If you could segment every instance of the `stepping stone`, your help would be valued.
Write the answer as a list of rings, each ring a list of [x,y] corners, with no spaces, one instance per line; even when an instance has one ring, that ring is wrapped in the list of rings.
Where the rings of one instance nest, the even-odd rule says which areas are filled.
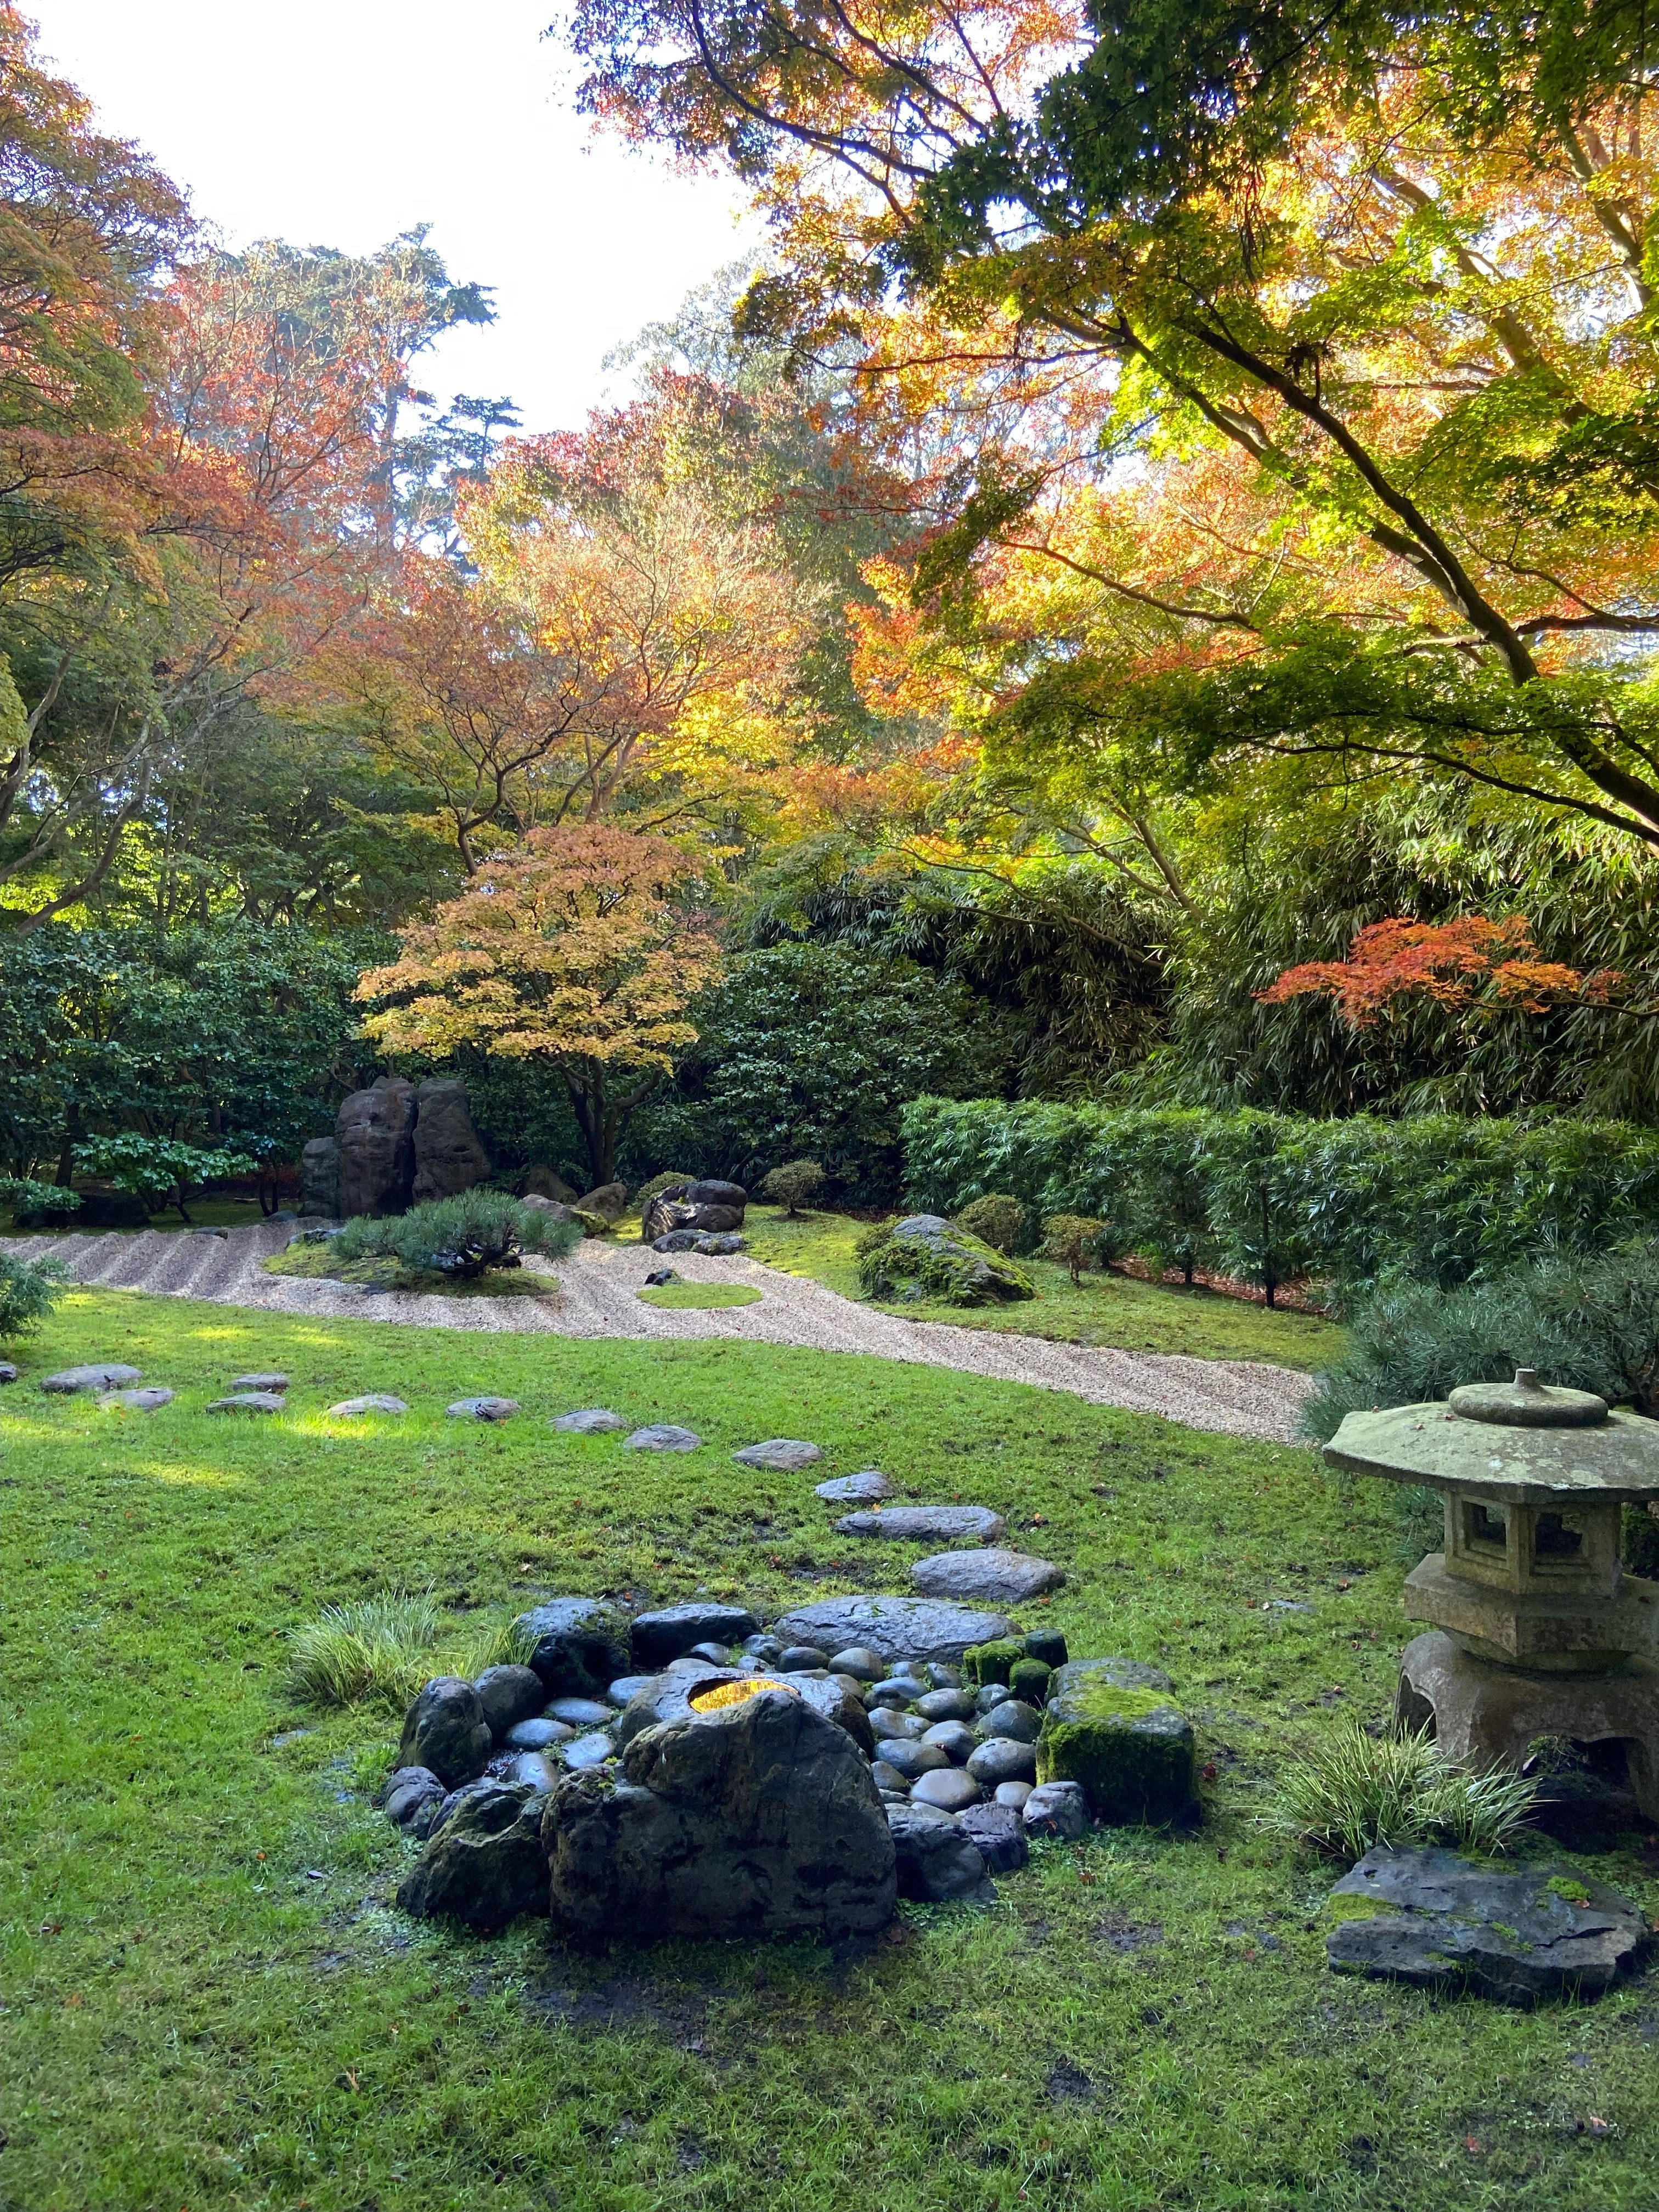
[[[816,1601],[790,1612],[775,1625],[774,1632],[787,1643],[815,1644],[831,1652],[855,1644],[866,1645],[891,1665],[902,1662],[959,1662],[967,1648],[1008,1636],[1011,1624],[1003,1614],[923,1599],[892,1595],[861,1595]],[[919,1682],[914,1694],[921,1695],[931,1685]]]
[[[914,1564],[910,1576],[917,1589],[931,1597],[968,1599],[1015,1605],[1060,1587],[1065,1580],[1064,1571],[1052,1562],[1000,1547],[973,1551],[956,1551],[933,1554]]]
[[[823,1458],[822,1449],[807,1441],[775,1438],[738,1449],[732,1455],[735,1462],[749,1467],[783,1472],[798,1472]]]
[[[634,1662],[641,1670],[663,1668],[704,1642],[733,1645],[759,1632],[759,1624],[752,1613],[740,1607],[714,1602],[690,1602],[636,1615],[632,1624],[631,1638]]]
[[[20,1370],[15,1364],[9,1361],[0,1360],[0,1386],[18,1381],[20,1377]]]
[[[926,1772],[915,1784],[909,1795],[912,1804],[926,1804],[956,1814],[981,1802],[983,1793],[978,1783],[957,1767]]]
[[[240,1413],[256,1415],[280,1413],[287,1410],[286,1398],[281,1393],[247,1391],[210,1401],[204,1410],[210,1414]]]
[[[348,1419],[374,1414],[399,1415],[408,1413],[408,1404],[400,1398],[388,1394],[372,1394],[337,1402],[327,1408],[328,1416]]]
[[[141,1370],[130,1365],[109,1363],[72,1367],[46,1376],[38,1386],[43,1393],[52,1395],[71,1395],[106,1391],[141,1382]]]
[[[1326,1941],[1328,1963],[1339,1970],[1527,2006],[1540,1999],[1598,1995],[1629,1970],[1650,1936],[1644,1915],[1622,1894],[1565,1867],[1536,1866],[1502,1872],[1443,1848],[1405,1850],[1374,1850],[1334,1887],[1331,1899],[1375,1900],[1376,1917],[1346,1917]]]
[[[277,1372],[259,1372],[242,1375],[232,1379],[229,1389],[236,1392],[278,1393],[286,1391],[290,1380],[287,1374]]]
[[[143,1412],[153,1412],[173,1401],[175,1393],[166,1386],[149,1386],[113,1391],[103,1395],[100,1401],[103,1407]]]
[[[988,1509],[975,1506],[900,1507],[878,1510],[858,1511],[843,1516],[836,1524],[837,1533],[854,1536],[886,1538],[902,1540],[963,1542],[993,1544],[1006,1532],[1003,1517]]]
[[[629,1425],[623,1417],[607,1409],[588,1408],[571,1412],[556,1418],[551,1425],[559,1432],[580,1434],[601,1434],[620,1431]]]
[[[507,1420],[522,1410],[520,1402],[508,1398],[486,1395],[465,1399],[453,1402],[445,1409],[449,1418],[469,1419],[487,1423],[495,1423]]]
[[[624,1440],[624,1449],[674,1452],[690,1452],[701,1447],[703,1439],[690,1429],[670,1424],[650,1425],[635,1431]]]
[[[878,1470],[871,1468],[845,1477],[831,1479],[816,1486],[815,1495],[831,1504],[870,1504],[878,1502],[892,1495],[892,1484]]]

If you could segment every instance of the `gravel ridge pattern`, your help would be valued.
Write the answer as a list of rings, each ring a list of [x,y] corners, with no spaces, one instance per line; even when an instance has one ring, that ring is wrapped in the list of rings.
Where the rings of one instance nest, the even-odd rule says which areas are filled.
[[[266,1273],[260,1262],[287,1247],[292,1225],[270,1222],[210,1238],[169,1231],[68,1233],[58,1237],[0,1240],[0,1249],[28,1259],[56,1258],[76,1283],[331,1318],[356,1317],[416,1327],[640,1339],[730,1338],[941,1366],[1068,1394],[1092,1402],[1164,1416],[1195,1429],[1284,1442],[1296,1441],[1298,1413],[1314,1383],[1307,1375],[1267,1364],[1085,1346],[908,1320],[856,1304],[811,1279],[770,1268],[744,1255],[715,1258],[677,1254],[674,1265],[688,1281],[746,1284],[763,1292],[759,1304],[708,1310],[648,1306],[635,1295],[661,1259],[647,1248],[589,1241],[556,1263],[530,1259],[526,1267],[548,1277],[548,1297],[460,1297],[401,1293],[366,1294],[359,1286]]]

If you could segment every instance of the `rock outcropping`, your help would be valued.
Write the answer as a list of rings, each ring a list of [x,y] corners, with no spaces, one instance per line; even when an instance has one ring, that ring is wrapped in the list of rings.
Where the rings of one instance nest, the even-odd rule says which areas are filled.
[[[402,1078],[383,1077],[368,1088],[349,1095],[342,1103],[337,1119],[339,1213],[343,1219],[362,1215],[383,1217],[405,1212],[411,1200],[415,1163],[414,1138],[416,1111],[414,1086]]]
[[[429,1079],[419,1085],[415,1095],[413,1202],[420,1204],[452,1196],[473,1188],[491,1173],[491,1162],[472,1123],[465,1085],[457,1079]]]

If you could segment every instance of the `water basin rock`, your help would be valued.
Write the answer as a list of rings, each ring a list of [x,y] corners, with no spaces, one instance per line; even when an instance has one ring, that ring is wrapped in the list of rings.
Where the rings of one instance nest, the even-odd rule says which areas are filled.
[[[410,1410],[407,1402],[394,1394],[368,1394],[340,1401],[327,1408],[328,1415],[334,1418],[350,1419],[375,1414],[393,1416],[405,1414]]]
[[[1512,1871],[1480,1864],[1449,1850],[1371,1850],[1332,1890],[1344,1916],[1326,1942],[1328,1962],[1337,1970],[1455,1993],[1463,1990],[1520,2006],[1550,1998],[1579,1999],[1598,1995],[1630,1971],[1651,1939],[1645,1916],[1626,1897],[1571,1869],[1536,1864]],[[1375,1901],[1375,1917],[1349,1917],[1355,1899]]]
[[[437,1775],[447,1790],[454,1790],[482,1773],[494,1749],[494,1739],[473,1683],[457,1677],[441,1677],[427,1682],[410,1705],[405,1717],[398,1753],[398,1766],[425,1766]]]
[[[695,1662],[689,1667],[677,1662],[675,1667],[646,1682],[614,1724],[617,1741],[623,1747],[648,1727],[671,1724],[696,1715],[693,1699],[726,1683],[762,1680],[744,1668],[719,1668]],[[876,1747],[869,1717],[860,1698],[848,1694],[827,1676],[796,1674],[779,1693],[795,1696],[849,1735],[866,1758],[873,1757]]]
[[[990,1874],[1017,1871],[1029,1862],[1029,1844],[1018,1808],[999,1799],[995,1802],[970,1803],[957,1812],[958,1825],[977,1846]]]
[[[142,1377],[141,1370],[130,1365],[116,1363],[104,1363],[76,1366],[58,1371],[43,1378],[38,1388],[47,1395],[76,1395],[84,1393],[100,1393],[140,1383]]]
[[[474,1685],[486,1722],[497,1742],[507,1739],[516,1724],[542,1712],[547,1696],[539,1676],[528,1665],[502,1664],[488,1668],[477,1677]]]
[[[673,1659],[691,1651],[701,1642],[734,1644],[759,1632],[759,1622],[746,1607],[713,1602],[691,1602],[636,1615],[632,1626],[632,1648],[635,1666],[641,1673],[659,1670]]]
[[[688,1452],[700,1449],[702,1440],[694,1431],[671,1423],[646,1425],[635,1431],[624,1440],[624,1449],[651,1451]]]
[[[623,1610],[604,1601],[586,1598],[563,1598],[549,1601],[519,1616],[515,1625],[532,1643],[529,1661],[550,1695],[603,1696],[609,1683],[629,1671],[629,1620]]]
[[[556,1417],[551,1425],[557,1432],[586,1435],[614,1433],[623,1430],[629,1425],[623,1417],[605,1408],[582,1408]]]
[[[453,1917],[480,1931],[498,1929],[524,1913],[546,1915],[550,1880],[540,1835],[545,1795],[521,1784],[490,1782],[465,1792],[428,1839],[419,1860],[397,1893],[398,1905],[413,1915]]]
[[[1095,1817],[1113,1823],[1158,1823],[1190,1820],[1199,1813],[1195,1740],[1191,1724],[1172,1701],[1169,1678],[1155,1668],[1112,1657],[1069,1662],[1054,1674],[1038,1740],[1037,1777],[1042,1784],[1071,1780],[1083,1786]]]
[[[917,1901],[994,1903],[996,1893],[976,1844],[951,1814],[935,1807],[910,1803],[888,1806],[886,1814],[895,1849],[898,1894]]]
[[[1024,1803],[1022,1816],[1027,1834],[1074,1841],[1087,1834],[1093,1826],[1088,1798],[1081,1785],[1069,1781],[1042,1784],[1030,1790]]]
[[[461,1399],[447,1406],[446,1412],[449,1418],[471,1419],[485,1423],[499,1423],[510,1419],[521,1410],[520,1401],[500,1396],[482,1395]]]
[[[878,1469],[866,1469],[842,1477],[831,1479],[816,1486],[815,1495],[826,1502],[838,1504],[872,1504],[885,1499],[892,1494],[893,1486]]]
[[[902,1506],[853,1512],[842,1516],[836,1524],[837,1533],[852,1536],[910,1541],[993,1544],[1006,1532],[1004,1517],[982,1506]]]
[[[1063,1571],[1052,1562],[1006,1549],[993,1547],[977,1551],[956,1551],[936,1553],[916,1562],[911,1569],[911,1580],[926,1595],[1017,1605],[1060,1587],[1065,1580]]]
[[[736,1450],[732,1455],[736,1462],[747,1467],[795,1474],[823,1458],[823,1449],[806,1440],[772,1438]]]
[[[812,1644],[831,1651],[855,1643],[866,1645],[892,1666],[896,1662],[959,1661],[967,1648],[1006,1636],[1010,1623],[999,1613],[919,1598],[864,1594],[817,1601],[791,1611],[775,1625],[775,1632],[787,1642]]]
[[[555,1924],[585,1936],[835,1936],[876,1931],[891,1919],[896,1895],[894,1843],[871,1768],[848,1736],[803,1698],[779,1689],[706,1713],[690,1712],[639,1731],[623,1750],[620,1781],[611,1786],[583,1775],[564,1777],[548,1799],[543,1823]]]

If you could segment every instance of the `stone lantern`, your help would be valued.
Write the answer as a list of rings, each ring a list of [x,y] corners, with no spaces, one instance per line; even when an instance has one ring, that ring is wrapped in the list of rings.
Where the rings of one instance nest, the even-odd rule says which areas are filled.
[[[1540,1386],[1533,1370],[1519,1370],[1513,1385],[1467,1385],[1447,1401],[1347,1415],[1323,1453],[1333,1468],[1438,1490],[1444,1502],[1445,1551],[1428,1555],[1405,1581],[1407,1615],[1434,1625],[1402,1654],[1398,1711],[1405,1722],[1429,1724],[1449,1754],[1479,1765],[1521,1761],[1539,1736],[1625,1744],[1632,1789],[1643,1814],[1659,1820],[1659,1584],[1624,1573],[1620,1559],[1622,1505],[1659,1499],[1659,1423],[1609,1409],[1598,1395]]]

